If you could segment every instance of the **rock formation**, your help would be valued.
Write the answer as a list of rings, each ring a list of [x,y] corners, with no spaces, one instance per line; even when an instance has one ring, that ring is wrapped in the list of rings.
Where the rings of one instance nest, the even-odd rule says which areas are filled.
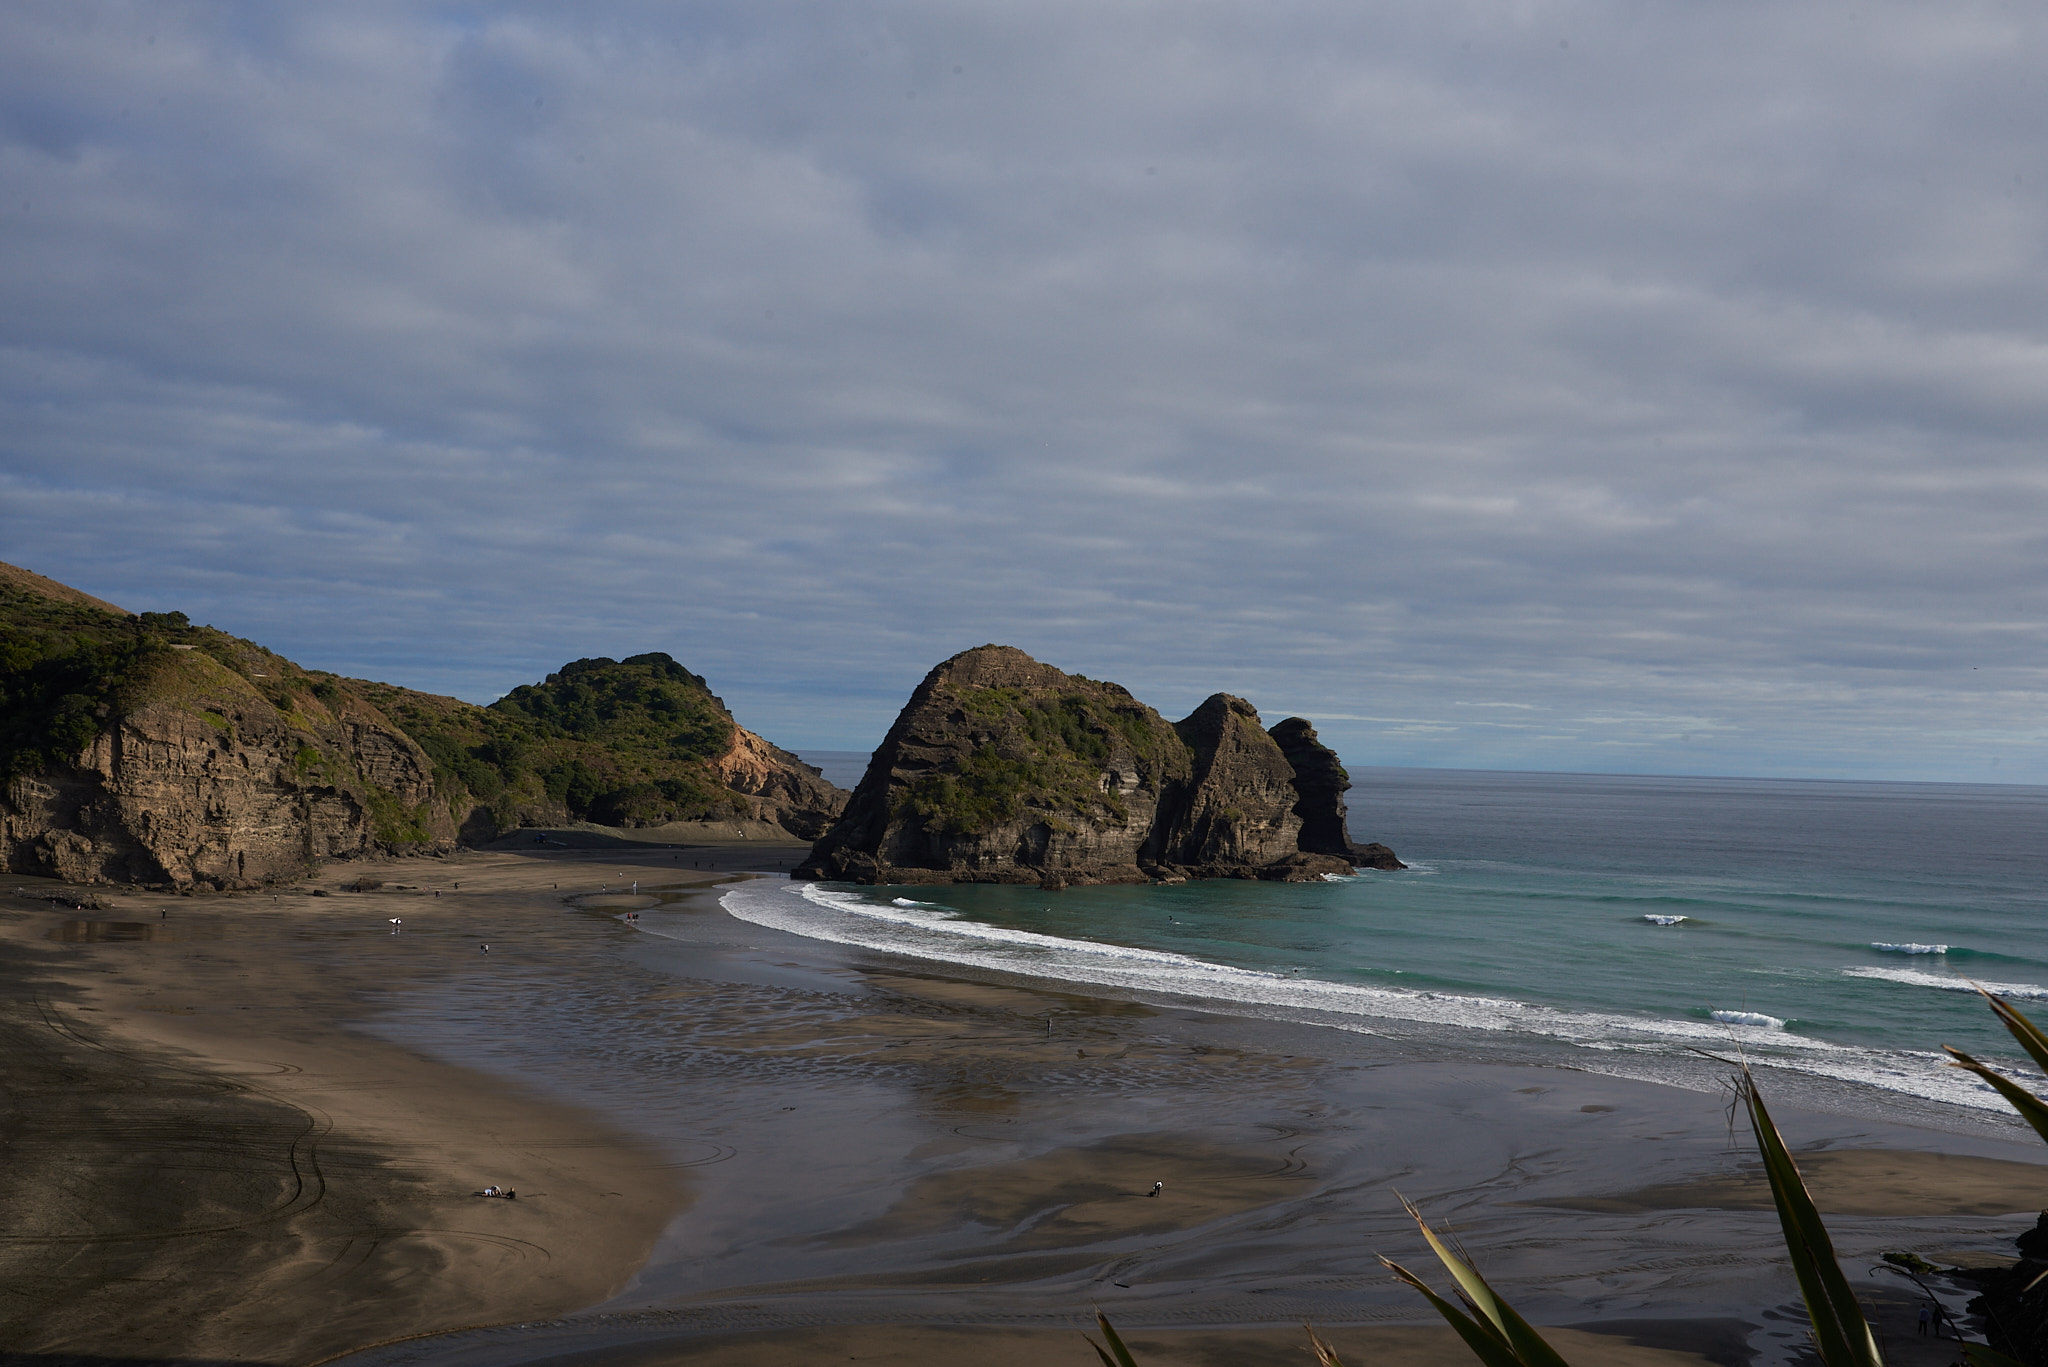
[[[1269,733],[1289,763],[1300,798],[1294,810],[1301,819],[1300,849],[1347,858],[1354,866],[1386,870],[1406,868],[1388,847],[1378,843],[1358,845],[1349,838],[1347,805],[1343,796],[1352,784],[1336,753],[1320,743],[1311,722],[1295,716],[1278,723]]]
[[[306,670],[280,656],[174,613],[127,614],[95,597],[0,563],[0,870],[78,880],[230,888],[300,877],[324,857],[428,852],[489,840],[515,827],[587,820],[621,827],[684,820],[758,818],[814,840],[842,809],[847,796],[794,756],[739,726],[702,680],[663,654],[578,661],[490,706]]]
[[[989,646],[955,656],[930,672],[896,720],[838,821],[819,841],[799,876],[873,882],[962,881],[1037,882],[1047,869],[1098,881],[1142,881],[1145,849],[1162,795],[1189,778],[1192,758],[1169,723],[1118,686],[1068,675],[1012,648]]]
[[[1218,693],[1180,723],[1170,723],[1118,685],[1067,674],[1009,647],[990,645],[956,655],[931,671],[902,710],[840,817],[793,876],[873,883],[988,882],[1080,883],[1223,876],[1302,880],[1351,871],[1348,839],[1339,847],[1326,831],[1343,831],[1343,770],[1303,722],[1306,740],[1288,733],[1311,770],[1327,755],[1326,773],[1306,791],[1280,741],[1265,731],[1250,703]],[[1323,848],[1303,843],[1312,828]]]
[[[245,678],[202,651],[158,651],[126,684],[134,705],[110,713],[104,726],[72,763],[11,779],[0,802],[0,857],[7,871],[40,873],[76,881],[244,887],[301,876],[321,858],[401,845],[434,848],[452,846],[457,827],[448,802],[435,802],[433,765],[417,744],[360,699],[340,698],[333,709],[311,696],[287,715]]]
[[[849,794],[824,780],[821,771],[748,730],[734,726],[731,748],[712,762],[719,779],[732,791],[753,799],[749,815],[754,819],[773,822],[801,838],[814,840],[821,836],[845,807]]]
[[[1283,866],[1310,874],[1317,871],[1297,857],[1307,853],[1299,841],[1302,825],[1292,769],[1281,749],[1262,727],[1256,710],[1242,699],[1218,693],[1173,727],[1192,755],[1192,774],[1165,795],[1149,850],[1151,865],[1191,877],[1233,876],[1237,871]],[[1333,865],[1320,871],[1349,872],[1349,865]]]

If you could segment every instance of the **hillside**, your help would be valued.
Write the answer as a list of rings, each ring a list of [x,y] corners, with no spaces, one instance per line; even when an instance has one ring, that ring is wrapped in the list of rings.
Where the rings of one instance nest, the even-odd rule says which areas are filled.
[[[1357,865],[1402,867],[1385,846],[1353,846],[1346,829],[1347,774],[1304,719],[1290,718],[1268,733],[1250,703],[1218,693],[1180,722],[1170,722],[1119,685],[1065,673],[1010,647],[990,645],[961,653],[933,668],[906,703],[841,816],[793,876],[874,883],[1037,882],[1049,885],[1217,877],[1305,880],[1348,873]]]
[[[125,614],[108,603],[12,566],[0,565],[0,865],[8,871],[153,884],[243,886],[297,876],[318,859],[377,851],[420,852],[487,840],[516,827],[582,820],[623,827],[742,816],[772,821],[804,839],[820,834],[846,798],[794,757],[740,727],[702,680],[663,654],[578,661],[490,706],[309,670],[256,644],[172,613]]]

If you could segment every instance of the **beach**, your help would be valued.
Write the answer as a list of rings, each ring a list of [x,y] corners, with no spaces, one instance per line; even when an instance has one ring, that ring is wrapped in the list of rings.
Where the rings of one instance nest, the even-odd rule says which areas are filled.
[[[2,1349],[15,1354],[292,1363],[744,1363],[774,1359],[1094,1361],[1079,1335],[1099,1306],[1151,1363],[1303,1361],[1303,1320],[1325,1328],[1347,1360],[1461,1364],[1468,1354],[1377,1261],[1382,1252],[1435,1276],[1395,1193],[1450,1226],[1530,1319],[1566,1329],[1571,1361],[1784,1361],[1802,1341],[1796,1290],[1724,1095],[1373,1033],[1230,1014],[1197,1002],[1065,987],[800,938],[732,918],[718,900],[739,872],[787,868],[802,846],[666,847],[621,841],[468,852],[445,859],[339,864],[290,890],[206,898],[95,890],[100,910],[61,907],[32,879],[1,901],[9,1067]],[[1824,1098],[1775,1110],[1903,1362],[1948,1363],[1954,1352],[1913,1338],[1911,1286],[1866,1270],[1888,1248],[1961,1261],[1996,1259],[2048,1200],[2037,1140],[1976,1119],[1949,1128],[1827,1107]],[[492,1183],[517,1190],[514,1202],[475,1196]]]

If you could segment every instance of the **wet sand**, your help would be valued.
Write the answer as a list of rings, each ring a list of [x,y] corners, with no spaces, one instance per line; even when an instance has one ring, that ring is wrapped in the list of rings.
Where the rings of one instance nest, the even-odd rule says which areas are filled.
[[[1454,1228],[1525,1314],[1565,1330],[1573,1362],[1779,1362],[1800,1342],[1795,1290],[1718,1096],[1338,1032],[954,973],[797,939],[732,920],[698,886],[790,851],[621,846],[483,851],[448,860],[340,867],[278,899],[112,897],[97,913],[0,898],[9,1057],[38,1059],[30,1088],[9,1080],[8,1151],[35,1161],[0,1175],[0,1198],[34,1212],[0,1251],[0,1350],[301,1363],[395,1339],[353,1362],[658,1364],[804,1358],[1094,1362],[1078,1332],[1102,1306],[1153,1364],[1304,1361],[1300,1322],[1312,1318],[1353,1362],[1466,1363],[1468,1356],[1376,1262],[1378,1250],[1428,1269],[1396,1190]],[[1915,1129],[1802,1109],[1773,1100],[1850,1261],[1897,1247],[1991,1257],[2048,1202],[2048,1170],[2026,1138]],[[1912,1304],[1861,1271],[1908,1367],[1948,1363],[1953,1351],[1911,1339]],[[516,1204],[467,1194],[490,1180],[518,1188]],[[382,888],[339,892],[367,871]]]
[[[388,1339],[575,1309],[605,1299],[628,1280],[686,1199],[687,1185],[663,1154],[592,1115],[513,1084],[347,1029],[381,994],[449,972],[448,955],[400,954],[387,914],[454,897],[455,867],[418,862],[343,867],[279,896],[167,897],[78,888],[106,909],[75,911],[39,899],[56,884],[12,878],[29,896],[0,896],[0,1045],[6,1060],[0,1247],[0,1351],[10,1363],[56,1355],[308,1363]],[[363,895],[336,890],[368,873],[392,888]],[[490,1185],[513,1189],[514,1200],[478,1197]]]

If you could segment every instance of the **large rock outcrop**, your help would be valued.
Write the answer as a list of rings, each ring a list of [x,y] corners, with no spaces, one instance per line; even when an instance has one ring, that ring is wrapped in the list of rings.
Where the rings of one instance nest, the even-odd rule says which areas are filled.
[[[1293,772],[1279,746],[1262,727],[1256,708],[1239,698],[1216,693],[1173,728],[1192,754],[1190,777],[1164,796],[1149,862],[1200,876],[1227,876],[1236,870],[1279,865],[1305,852],[1299,841],[1302,826]]]
[[[1119,686],[1065,674],[1010,647],[989,646],[959,654],[931,671],[900,714],[836,823],[818,842],[798,876],[872,882],[969,881],[1038,882],[1049,869],[1099,881],[1141,881],[1160,798],[1190,777],[1193,758],[1170,724]]]
[[[232,888],[300,877],[322,858],[360,854],[383,847],[446,848],[457,832],[449,803],[435,801],[433,767],[418,745],[361,700],[338,697],[334,708],[308,696],[290,713],[283,712],[246,679],[203,652],[164,650],[147,660],[125,684],[103,727],[72,763],[10,780],[0,801],[0,859],[8,871],[40,873],[72,880]]]
[[[1299,799],[1294,810],[1301,819],[1299,846],[1304,851],[1335,855],[1350,860],[1354,866],[1386,870],[1405,868],[1388,846],[1379,843],[1355,844],[1349,836],[1347,806],[1344,796],[1352,784],[1336,753],[1320,742],[1310,721],[1295,716],[1279,723],[1269,733],[1291,766]]]
[[[1305,795],[1287,754],[1244,700],[1216,694],[1182,722],[1170,723],[1118,685],[1067,674],[1009,647],[989,645],[965,652],[932,669],[902,710],[838,821],[821,837],[794,876],[870,883],[1031,882],[1052,885],[1198,877],[1251,877],[1304,880],[1352,870],[1347,851],[1308,848],[1301,839],[1306,823],[1328,824],[1323,804],[1334,797],[1336,823],[1343,825],[1342,788]]]

